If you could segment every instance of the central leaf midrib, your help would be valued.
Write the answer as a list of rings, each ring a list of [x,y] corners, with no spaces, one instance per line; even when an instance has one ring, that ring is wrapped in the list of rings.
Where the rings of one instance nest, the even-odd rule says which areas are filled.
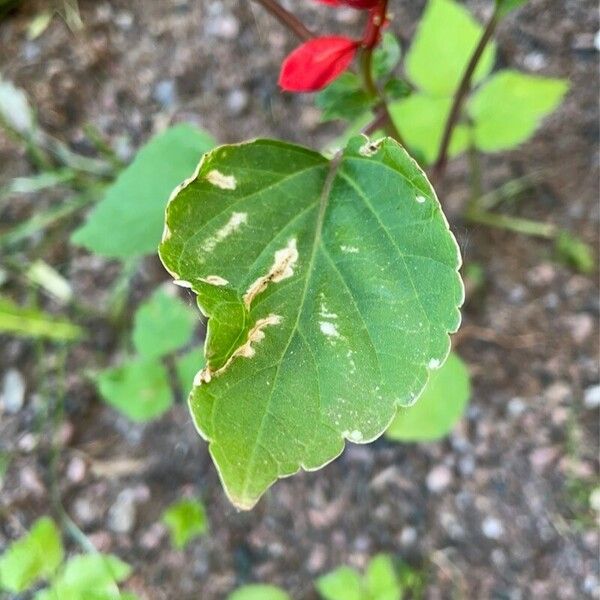
[[[272,386],[251,453],[243,483],[241,495],[243,500],[247,494],[251,474],[254,468],[257,448],[261,445],[260,441],[268,412],[276,387],[278,376],[286,354],[297,330],[309,287],[314,265],[315,259],[321,238],[325,214],[333,183],[342,160],[342,155],[330,160],[329,171],[323,185],[314,231],[314,237],[308,264],[306,270],[305,283],[297,310],[296,320],[290,331],[289,338],[278,362]]]

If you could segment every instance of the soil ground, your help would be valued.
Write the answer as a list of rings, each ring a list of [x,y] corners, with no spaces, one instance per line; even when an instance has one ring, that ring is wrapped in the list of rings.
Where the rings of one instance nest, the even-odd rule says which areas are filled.
[[[69,314],[90,328],[90,339],[68,350],[0,337],[0,372],[16,368],[26,380],[26,404],[15,413],[0,408],[0,449],[14,455],[0,497],[0,550],[41,514],[56,514],[51,495],[58,490],[66,510],[100,550],[114,552],[135,566],[128,588],[149,600],[223,599],[234,587],[254,580],[282,585],[296,599],[316,599],[313,578],[343,563],[362,567],[375,552],[390,551],[426,575],[426,598],[567,599],[600,598],[599,531],[588,497],[598,483],[598,408],[593,399],[599,381],[598,316],[598,276],[584,277],[555,262],[549,242],[462,223],[459,211],[468,195],[466,162],[455,161],[440,196],[448,208],[466,263],[484,267],[485,285],[467,303],[456,349],[470,366],[474,387],[469,413],[452,435],[441,443],[402,445],[380,440],[366,447],[349,444],[343,455],[325,469],[280,481],[251,513],[236,513],[224,496],[204,442],[197,436],[183,401],[159,421],[135,426],[101,403],[86,373],[115,362],[122,351],[120,333],[99,317]],[[309,96],[280,95],[276,85],[278,66],[294,40],[275,22],[249,1],[79,0],[84,28],[74,34],[57,18],[38,39],[28,40],[27,27],[44,2],[33,2],[0,24],[0,73],[27,92],[42,127],[81,152],[90,152],[82,127],[91,122],[127,157],[154,132],[170,122],[193,121],[224,142],[268,135],[320,147],[338,131],[335,125],[322,125]],[[541,183],[506,211],[554,223],[578,234],[598,251],[598,56],[594,38],[599,28],[597,3],[590,0],[532,0],[499,28],[500,63],[545,75],[569,78],[572,88],[565,102],[530,141],[516,151],[486,158],[483,171],[488,190],[519,174],[542,171]],[[87,254],[65,241],[77,222],[73,220],[29,241],[13,259],[26,263],[41,256],[68,278],[83,306],[101,307],[119,266]],[[198,494],[206,501],[211,531],[182,552],[171,549],[159,515],[170,502],[189,492]],[[358,26],[355,12],[329,10],[308,1],[287,2],[315,29],[331,32]],[[21,196],[1,213],[2,227],[23,221],[41,209],[62,201],[59,193]],[[0,183],[32,171],[21,146],[0,133]],[[132,311],[148,291],[167,277],[155,258],[146,259],[134,276],[128,305]],[[49,426],[43,415],[61,393],[66,400],[66,415],[57,433],[62,448],[56,471],[51,469]],[[411,37],[424,1],[398,1],[392,28],[406,44]],[[10,277],[2,290],[23,301],[27,293],[22,277]],[[474,0],[468,3],[481,18],[492,3]],[[47,310],[61,310],[47,300]]]

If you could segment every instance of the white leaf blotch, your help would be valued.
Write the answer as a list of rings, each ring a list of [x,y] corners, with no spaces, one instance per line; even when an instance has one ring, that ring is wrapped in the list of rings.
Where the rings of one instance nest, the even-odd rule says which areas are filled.
[[[344,253],[359,253],[359,248],[352,246],[343,245],[339,247]]]
[[[426,200],[426,198],[424,196],[420,195],[415,198],[417,202],[421,204],[425,202]]]
[[[212,252],[218,243],[219,243],[238,230],[243,224],[247,223],[247,213],[239,212],[233,212],[228,222],[213,235],[205,240],[201,248],[206,252]]]
[[[228,285],[229,281],[217,275],[210,275],[200,280],[211,285],[218,286],[223,286]]]
[[[428,368],[432,370],[438,369],[441,365],[441,361],[439,359],[433,358],[429,361],[428,366]]]
[[[254,298],[265,290],[269,283],[273,282],[277,283],[294,275],[294,269],[299,257],[296,239],[294,238],[288,242],[287,246],[275,252],[274,263],[265,276],[260,277],[251,284],[244,295],[244,303],[249,307]]]
[[[339,338],[340,335],[335,324],[327,321],[321,321],[319,324],[321,332],[325,335],[329,337],[335,338]]]
[[[224,175],[219,170],[214,169],[207,173],[206,178],[208,182],[215,186],[225,190],[235,190],[237,186],[236,178],[232,175]]]

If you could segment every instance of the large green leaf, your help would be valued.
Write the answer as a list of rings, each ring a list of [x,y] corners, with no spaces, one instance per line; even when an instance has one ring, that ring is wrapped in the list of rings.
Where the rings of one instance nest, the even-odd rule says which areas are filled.
[[[12,543],[6,551],[0,558],[0,590],[7,590],[18,593],[27,589],[40,578],[49,578],[55,571],[62,561],[64,553],[59,531],[52,519],[44,517],[36,521],[27,535]]]
[[[470,379],[467,367],[461,359],[455,353],[451,353],[442,367],[431,376],[425,389],[416,404],[410,407],[400,409],[386,433],[387,437],[400,441],[429,441],[441,438],[449,433],[463,414],[470,397]]]
[[[491,77],[474,95],[469,102],[468,111],[475,124],[474,137],[477,147],[486,152],[498,151],[512,148],[525,141],[532,135],[542,119],[553,111],[561,102],[568,89],[568,83],[564,80],[530,75],[511,70],[503,70]]]
[[[72,241],[102,256],[125,259],[155,252],[160,239],[163,223],[165,205],[173,188],[194,169],[202,154],[215,145],[211,137],[191,125],[181,124],[169,129],[153,138],[139,151],[134,160],[108,189],[104,198],[91,213],[86,223],[73,234]]]
[[[426,164],[430,164],[434,162],[438,155],[445,126],[452,104],[452,98],[439,98],[428,96],[424,94],[414,94],[409,97],[395,102],[390,105],[390,113],[404,140],[412,150],[422,156]],[[454,129],[448,154],[453,157],[465,151],[469,145],[470,132],[466,125],[458,124]]]
[[[464,73],[468,63],[483,33],[483,29],[465,7],[452,0],[429,0],[416,34],[406,58],[406,72],[411,81],[430,95],[449,96],[453,95]],[[495,46],[492,42],[485,50],[472,79],[473,83],[479,82],[489,74],[493,66],[495,57]]]
[[[461,258],[437,199],[423,172],[400,145],[388,138],[373,145],[360,136],[351,140],[343,155],[332,161],[315,152],[288,144],[266,140],[221,147],[207,154],[195,175],[169,203],[164,237],[160,249],[161,260],[176,279],[196,292],[201,310],[209,317],[205,353],[208,365],[197,379],[189,401],[197,428],[210,443],[210,450],[230,499],[240,508],[249,509],[277,478],[322,467],[342,452],[345,439],[364,444],[381,435],[399,406],[411,404],[425,385],[429,371],[443,363],[449,350],[449,333],[459,327],[463,288],[457,272]]]

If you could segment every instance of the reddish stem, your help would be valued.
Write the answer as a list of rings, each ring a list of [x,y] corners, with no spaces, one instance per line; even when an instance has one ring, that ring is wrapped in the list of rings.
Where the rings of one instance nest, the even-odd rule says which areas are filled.
[[[315,37],[313,33],[294,15],[282,6],[275,0],[252,0],[261,5],[284,25],[290,29],[297,37],[303,41],[307,41]]]

